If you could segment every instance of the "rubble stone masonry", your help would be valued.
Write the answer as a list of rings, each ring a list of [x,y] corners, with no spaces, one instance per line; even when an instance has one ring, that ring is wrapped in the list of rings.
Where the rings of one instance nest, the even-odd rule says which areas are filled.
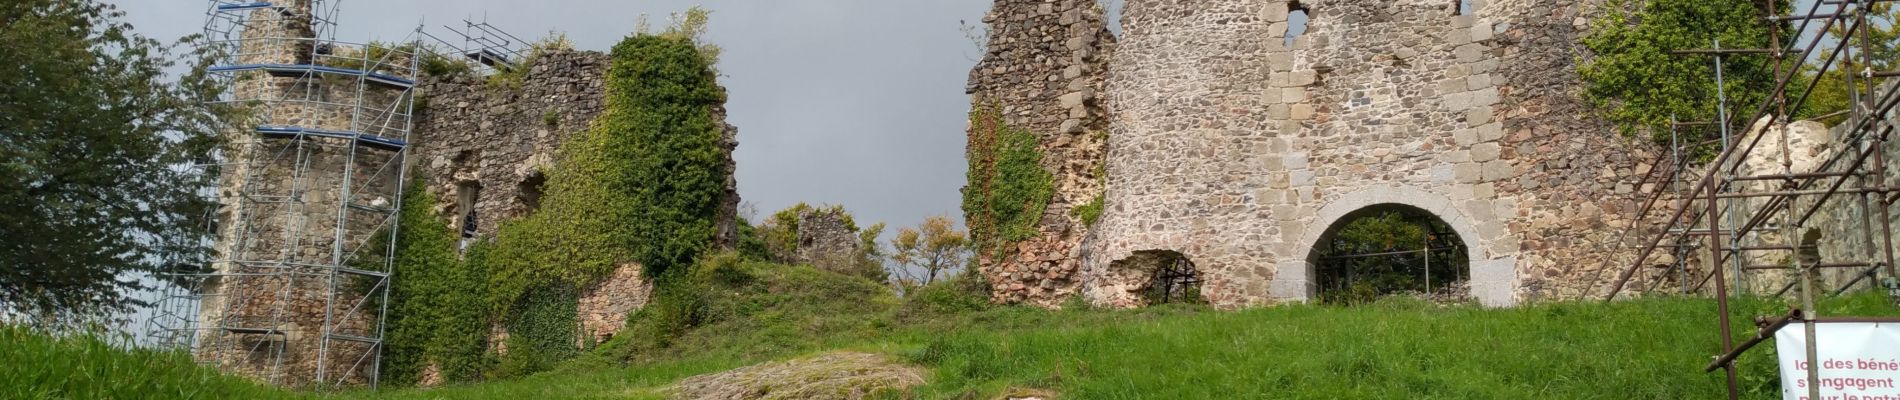
[[[1103,191],[1101,171],[1106,154],[1108,120],[1102,97],[1108,60],[1116,44],[1107,27],[1101,9],[1091,0],[998,0],[984,21],[990,28],[985,56],[971,72],[966,92],[971,95],[973,107],[987,107],[999,111],[1007,125],[1027,129],[1038,136],[1043,168],[1054,175],[1054,194],[1038,225],[1039,234],[1018,244],[1001,258],[987,252],[979,255],[979,269],[997,289],[994,300],[1054,306],[1077,294],[1081,283],[1074,278],[1083,261],[1084,241],[1091,229],[1071,210],[1094,201]]]
[[[1099,19],[1086,2],[999,0],[987,20],[993,33],[989,55],[972,73],[970,90],[978,105],[1000,101],[1009,120],[1044,137],[1045,167],[1057,174],[1058,192],[1041,226],[1044,236],[1028,241],[1009,260],[984,260],[982,271],[995,286],[996,300],[1052,306],[1075,294],[1102,306],[1136,307],[1155,267],[1142,254],[1180,254],[1196,265],[1207,301],[1224,308],[1304,300],[1314,295],[1313,248],[1346,220],[1371,212],[1398,209],[1428,212],[1449,224],[1469,247],[1471,291],[1484,304],[1503,307],[1532,299],[1592,296],[1614,272],[1599,268],[1618,246],[1612,243],[1656,185],[1636,186],[1658,155],[1654,146],[1624,138],[1589,112],[1573,64],[1587,55],[1580,44],[1594,1],[1520,0],[1476,1],[1471,15],[1458,15],[1456,1],[1239,0],[1128,1],[1119,40],[1098,33]],[[1102,189],[1084,165],[1106,161],[1106,212],[1092,230],[1068,217],[1070,208]],[[1295,11],[1311,16],[1303,35],[1287,39]],[[1107,127],[1106,146],[1076,132]]]

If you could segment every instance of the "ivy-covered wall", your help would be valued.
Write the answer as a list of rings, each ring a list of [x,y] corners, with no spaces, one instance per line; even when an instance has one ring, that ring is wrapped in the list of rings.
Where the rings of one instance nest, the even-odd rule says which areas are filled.
[[[1094,1],[993,0],[993,8],[984,19],[988,33],[984,57],[971,71],[966,91],[973,98],[969,139],[970,180],[965,190],[965,214],[974,242],[985,249],[977,254],[980,273],[991,282],[995,301],[1057,307],[1080,291],[1076,277],[1083,255],[1083,245],[1093,230],[1089,220],[1100,213],[1106,169],[1109,120],[1104,96],[1108,62],[1118,43],[1107,27],[1104,12]]]
[[[583,329],[582,317],[618,322],[645,302],[648,279],[691,264],[708,251],[732,246],[736,232],[736,186],[732,176],[736,129],[724,122],[724,90],[716,83],[710,55],[694,36],[670,32],[629,36],[605,56],[583,52],[542,52],[517,82],[494,88],[493,79],[450,78],[432,83],[430,120],[420,137],[454,139],[419,143],[426,155],[421,174],[439,194],[417,189],[405,208],[387,367],[393,382],[441,382],[523,374],[542,369],[613,333]],[[475,239],[458,244],[465,223],[476,220]],[[505,211],[489,214],[479,201],[511,203]],[[601,105],[591,117],[587,107],[569,108],[562,104]],[[552,93],[553,97],[529,97],[521,93]],[[603,297],[639,297],[631,303]],[[608,289],[638,293],[593,294]],[[601,313],[619,313],[621,318],[598,318]],[[609,278],[639,282],[606,284]]]

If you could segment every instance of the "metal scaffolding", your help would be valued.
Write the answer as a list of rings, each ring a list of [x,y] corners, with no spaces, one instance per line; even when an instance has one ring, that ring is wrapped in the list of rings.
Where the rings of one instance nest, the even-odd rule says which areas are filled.
[[[1735,358],[1790,323],[1801,322],[1808,336],[1808,358],[1814,359],[1814,322],[1872,321],[1877,319],[1818,316],[1814,305],[1817,297],[1843,294],[1859,288],[1897,290],[1891,208],[1900,195],[1889,186],[1888,143],[1900,120],[1894,114],[1900,85],[1878,81],[1900,73],[1870,70],[1872,48],[1892,43],[1872,43],[1868,30],[1870,6],[1894,0],[1823,0],[1784,16],[1773,0],[1762,1],[1770,37],[1765,48],[1725,48],[1717,41],[1709,48],[1673,52],[1680,57],[1708,57],[1714,61],[1718,109],[1714,122],[1672,122],[1673,147],[1638,184],[1658,187],[1637,211],[1636,221],[1645,221],[1656,208],[1674,206],[1659,229],[1638,222],[1615,239],[1618,245],[1635,236],[1637,253],[1611,282],[1604,298],[1612,300],[1625,291],[1713,295],[1717,302],[1723,352],[1705,371],[1725,370],[1731,400],[1738,396]],[[1824,157],[1813,168],[1795,168],[1790,142],[1790,110],[1802,109],[1817,86],[1828,84],[1826,74],[1840,70],[1852,106],[1816,119],[1845,118],[1835,129]],[[1772,94],[1747,118],[1738,120],[1725,91],[1724,61],[1739,57],[1765,57],[1773,63],[1776,79],[1771,86],[1749,83]],[[1784,317],[1764,316],[1753,340],[1736,345],[1730,323],[1729,299],[1735,295],[1791,295],[1802,303]],[[1818,241],[1806,228],[1846,229],[1861,237],[1831,240],[1858,240],[1863,246],[1853,260],[1816,260]],[[1815,218],[1825,210],[1851,210],[1851,227],[1827,226]],[[1688,129],[1712,129],[1720,138],[1684,144],[1679,135]],[[1742,168],[1751,157],[1770,157],[1780,170],[1766,173]],[[1716,151],[1713,161],[1694,169],[1695,153],[1706,150]],[[1838,33],[1833,48],[1817,58],[1831,32]],[[1780,133],[1777,143],[1762,143],[1777,128]],[[1817,61],[1811,74],[1802,72],[1801,65]],[[1783,23],[1797,25],[1792,34],[1783,31]],[[1674,256],[1651,262],[1660,251]],[[1802,39],[1803,32],[1814,32],[1812,39]],[[1606,269],[1618,260],[1605,259]],[[1756,132],[1738,138],[1735,132]]]
[[[214,164],[197,166],[220,177],[218,186],[204,190],[219,201],[219,210],[205,218],[217,254],[211,266],[186,266],[163,278],[171,284],[147,325],[147,332],[160,344],[187,348],[201,363],[277,385],[331,387],[378,383],[398,218],[412,126],[414,91],[420,59],[415,33],[398,44],[336,42],[337,0],[209,0],[203,45],[219,54],[219,63],[205,71],[226,84],[220,102],[246,109],[238,131],[224,133],[229,143],[213,155]]]
[[[485,21],[479,22],[464,19],[464,28],[460,29],[446,25],[442,28],[453,34],[453,38],[447,39],[423,32],[422,36],[431,40],[431,49],[440,52],[436,55],[451,59],[466,58],[478,74],[487,75],[498,71],[515,69],[530,56],[531,43]]]

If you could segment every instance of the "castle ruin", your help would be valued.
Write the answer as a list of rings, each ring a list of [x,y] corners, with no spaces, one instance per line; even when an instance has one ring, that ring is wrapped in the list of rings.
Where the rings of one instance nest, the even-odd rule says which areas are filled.
[[[1075,0],[998,0],[985,20],[991,33],[985,57],[970,74],[973,107],[998,107],[1008,123],[1038,133],[1043,168],[1055,175],[1055,194],[1037,227],[1042,235],[1019,243],[1001,256],[981,255],[980,271],[993,284],[995,300],[1054,307],[1077,295],[1098,306],[1134,307],[1169,260],[1187,260],[1207,303],[1229,308],[1308,300],[1316,296],[1316,249],[1347,221],[1387,210],[1429,214],[1452,228],[1468,253],[1470,295],[1487,306],[1509,306],[1531,300],[1598,297],[1636,253],[1631,242],[1661,234],[1681,200],[1664,201],[1652,212],[1645,200],[1692,183],[1690,173],[1666,164],[1668,148],[1620,135],[1582,100],[1576,63],[1589,56],[1581,44],[1597,2],[1537,0],[1472,1],[1467,11],[1456,1],[1214,0],[1125,2],[1120,37],[1110,36],[1094,2]],[[1106,209],[1094,226],[1084,224],[1070,210],[1100,194]],[[1734,242],[1753,247],[1791,245],[1777,233],[1752,233]],[[1656,261],[1684,272],[1707,271],[1706,261],[1686,257]],[[1824,139],[1808,140],[1802,159],[1817,158]],[[1779,172],[1782,155],[1763,151],[1747,157],[1774,161]],[[1865,207],[1838,217],[1872,222]]]
[[[517,71],[520,81],[504,85],[471,74],[427,75],[420,68],[428,50],[415,35],[394,44],[337,42],[336,7],[321,0],[278,0],[263,2],[212,0],[205,46],[220,52],[219,64],[207,69],[230,85],[221,101],[243,107],[247,114],[226,135],[230,143],[220,156],[214,264],[208,273],[175,273],[184,284],[170,290],[151,322],[161,340],[191,348],[194,356],[223,370],[273,384],[291,387],[376,385],[382,360],[385,311],[392,279],[397,215],[404,203],[403,188],[415,176],[439,202],[425,205],[466,242],[493,236],[500,225],[538,210],[546,170],[559,164],[558,149],[604,112],[607,54],[551,48]],[[652,287],[638,265],[628,263],[577,294],[577,347],[605,341],[625,326],[628,315],[646,304]],[[714,247],[731,248],[737,242],[737,184],[728,173],[715,220]],[[707,110],[723,128],[721,147],[729,171],[738,129],[726,123],[722,105]],[[466,54],[478,63],[511,62],[491,52]],[[500,344],[508,333],[498,322],[489,341]]]

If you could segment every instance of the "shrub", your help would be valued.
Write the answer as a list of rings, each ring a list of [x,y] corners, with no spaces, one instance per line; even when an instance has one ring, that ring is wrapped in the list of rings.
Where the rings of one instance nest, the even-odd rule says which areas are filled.
[[[910,321],[943,315],[983,311],[992,308],[990,301],[991,291],[988,281],[978,274],[962,273],[948,279],[931,284],[915,288],[905,294],[903,306],[898,315],[899,321]]]

